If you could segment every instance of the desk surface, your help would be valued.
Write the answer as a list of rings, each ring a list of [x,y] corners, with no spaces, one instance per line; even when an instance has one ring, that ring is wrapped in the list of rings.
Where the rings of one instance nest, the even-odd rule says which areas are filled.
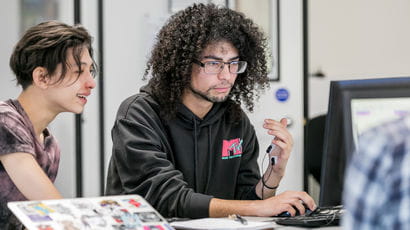
[[[274,230],[279,229],[288,230],[292,230],[311,229],[311,228],[287,226],[277,224],[273,221],[272,217],[268,218],[258,217],[243,217],[248,221],[248,225],[240,225],[232,220],[227,218],[208,218],[198,219],[186,221],[176,221],[171,223],[171,225],[178,230],[187,229],[208,230],[219,229],[217,230],[228,229],[257,229]],[[339,226],[331,226],[327,227],[314,228],[316,229],[333,230],[338,230],[342,228]],[[261,227],[255,227],[259,225]]]
[[[310,229],[316,229],[321,230],[319,229],[332,230],[339,230],[343,228],[340,226],[331,226],[315,228],[306,228],[302,227],[286,226],[277,224],[274,222],[272,222],[272,225],[273,229],[277,229],[292,230]],[[263,217],[246,217],[246,219],[250,220],[261,221],[266,221],[274,219],[271,217],[267,218]]]
[[[328,230],[339,230],[343,228],[340,226],[321,227],[317,228],[305,228],[299,227],[285,226],[274,224],[276,225],[272,228],[275,229],[291,230],[295,230],[310,229],[316,229],[321,230],[319,229]]]

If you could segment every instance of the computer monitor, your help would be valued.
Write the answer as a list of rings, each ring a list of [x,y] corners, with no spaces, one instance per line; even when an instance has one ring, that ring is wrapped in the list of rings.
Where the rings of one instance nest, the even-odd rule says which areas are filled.
[[[342,196],[344,180],[344,173],[346,164],[350,159],[355,150],[358,135],[370,128],[388,121],[409,114],[410,110],[410,77],[400,77],[396,78],[385,78],[357,80],[332,81],[330,85],[330,91],[328,109],[326,120],[320,189],[320,195],[319,206],[333,206],[342,204]]]

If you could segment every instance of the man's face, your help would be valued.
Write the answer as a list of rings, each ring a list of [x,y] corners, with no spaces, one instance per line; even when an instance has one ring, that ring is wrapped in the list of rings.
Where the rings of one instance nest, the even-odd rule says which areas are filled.
[[[191,78],[191,83],[190,88],[186,90],[184,96],[193,97],[200,101],[211,103],[217,102],[221,102],[226,100],[233,86],[237,76],[235,73],[230,73],[228,64],[225,64],[220,73],[206,73],[204,68],[197,64],[193,64]],[[203,63],[211,61],[222,61],[224,62],[239,61],[239,55],[237,50],[230,42],[224,41],[220,41],[209,44],[203,51],[201,56],[198,61]]]

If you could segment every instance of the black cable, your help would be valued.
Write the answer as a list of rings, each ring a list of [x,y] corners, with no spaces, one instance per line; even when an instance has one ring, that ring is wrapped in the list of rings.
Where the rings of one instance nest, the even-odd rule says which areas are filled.
[[[264,176],[262,176],[262,182],[263,186],[267,188],[272,190],[277,189],[279,185],[278,185],[271,187],[266,184],[266,181],[264,181]],[[268,178],[269,178],[273,170],[273,168],[271,168],[270,173],[269,171]]]
[[[262,201],[264,198],[264,187],[268,188],[269,189],[277,189],[279,185],[272,187],[271,187],[267,185],[265,180],[264,179],[264,173],[261,178],[262,184],[263,185],[261,191]],[[262,171],[264,171],[263,168],[264,163],[266,158],[266,156],[270,155],[270,152],[272,149],[273,148],[271,144],[267,149],[264,157],[262,163]],[[272,166],[276,163],[274,157],[271,157],[271,166]],[[272,167],[271,168],[267,177],[269,180],[269,178],[273,171],[273,167]]]

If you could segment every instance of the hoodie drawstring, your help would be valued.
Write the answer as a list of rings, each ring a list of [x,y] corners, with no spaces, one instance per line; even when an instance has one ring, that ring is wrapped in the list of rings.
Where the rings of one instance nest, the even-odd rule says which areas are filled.
[[[195,167],[194,171],[195,175],[194,174],[195,182],[195,190],[198,191],[199,187],[198,183],[200,178],[196,178],[199,174],[197,170],[199,169],[198,156],[198,150],[197,129],[197,123],[195,118],[193,118],[194,128],[193,133],[194,131],[194,167]],[[210,184],[211,180],[213,162],[212,145],[212,137],[211,139],[212,131],[210,124],[208,127],[208,160],[208,165],[207,182],[204,191],[206,193]]]
[[[195,189],[197,192],[199,188],[198,183],[198,177],[197,179],[198,171],[197,173],[198,165],[198,146],[197,141],[198,143],[197,136],[197,125],[195,117],[193,117],[194,128],[193,133],[194,131],[194,171],[195,185]]]
[[[207,195],[208,187],[211,182],[211,176],[213,172],[212,169],[214,157],[212,153],[212,139],[211,137],[212,133],[211,129],[211,125],[209,125],[208,128],[208,151],[209,149],[208,156],[209,156],[208,167],[207,181],[206,186],[204,190]]]

